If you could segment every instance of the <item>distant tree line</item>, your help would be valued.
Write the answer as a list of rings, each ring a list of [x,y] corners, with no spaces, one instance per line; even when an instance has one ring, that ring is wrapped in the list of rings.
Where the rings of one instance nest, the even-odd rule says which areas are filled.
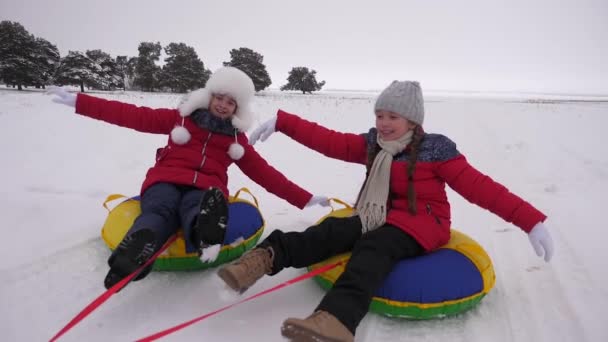
[[[62,57],[55,45],[44,39],[31,35],[19,22],[4,21],[0,23],[0,81],[9,86],[21,90],[25,87],[44,88],[48,85],[78,85],[83,93],[85,89],[108,90],[122,89],[128,90],[184,92],[203,87],[211,74],[197,54],[194,48],[183,43],[171,43],[163,48],[160,42],[140,42],[137,57],[121,56],[113,57],[101,50],[69,51],[67,55]],[[264,64],[262,55],[246,47],[230,50],[230,61],[223,62],[223,66],[232,66],[238,68],[252,78],[256,91],[266,89],[272,82]],[[280,87],[281,90],[293,90],[309,93],[320,90],[326,81],[316,82],[316,70],[310,70],[306,67],[293,67],[288,76],[286,84]],[[157,65],[163,49],[166,56],[163,67]]]

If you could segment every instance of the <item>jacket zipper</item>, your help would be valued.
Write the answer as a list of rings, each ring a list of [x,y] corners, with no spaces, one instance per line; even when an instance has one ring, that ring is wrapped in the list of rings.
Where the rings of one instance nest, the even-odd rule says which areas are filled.
[[[198,176],[198,171],[201,170],[204,165],[206,161],[206,154],[205,154],[208,143],[212,135],[212,132],[209,132],[209,134],[204,144],[202,151],[203,158],[200,165],[199,166],[198,170],[195,171],[194,177],[192,183],[195,184]]]
[[[441,221],[438,216],[432,214],[432,209],[430,204],[428,202],[426,205],[426,210],[428,215],[430,215],[434,217],[437,224],[441,224]]]

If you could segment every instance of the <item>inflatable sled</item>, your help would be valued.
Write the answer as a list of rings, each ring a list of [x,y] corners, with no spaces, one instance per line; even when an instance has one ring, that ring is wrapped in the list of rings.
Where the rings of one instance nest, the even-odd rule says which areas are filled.
[[[176,241],[170,245],[164,253],[160,255],[154,263],[153,270],[166,271],[175,271],[198,270],[214,267],[233,260],[239,257],[246,251],[254,247],[259,239],[263,232],[265,223],[258,207],[258,202],[248,189],[242,188],[229,198],[229,219],[224,243],[216,260],[212,262],[202,262],[195,253],[185,253],[185,243],[182,229],[178,229],[178,236]],[[123,238],[132,225],[136,217],[141,213],[139,196],[126,199],[111,210],[107,206],[108,202],[121,198],[126,198],[126,196],[116,194],[108,196],[103,205],[109,212],[101,233],[103,240],[113,251]],[[241,192],[248,193],[253,199],[254,203],[238,198]]]
[[[450,243],[437,250],[419,257],[400,261],[389,275],[381,287],[377,290],[370,306],[370,311],[387,316],[414,319],[426,319],[439,318],[454,315],[470,309],[480,302],[493,287],[495,282],[495,275],[492,263],[488,255],[478,243],[463,233],[452,229]],[[314,278],[325,289],[330,289],[345,269],[345,262]],[[353,208],[344,202],[331,199],[347,207],[332,212],[319,220],[319,222],[328,217],[346,217],[352,214]],[[307,269],[314,270],[322,266],[348,260],[350,253],[332,257]]]

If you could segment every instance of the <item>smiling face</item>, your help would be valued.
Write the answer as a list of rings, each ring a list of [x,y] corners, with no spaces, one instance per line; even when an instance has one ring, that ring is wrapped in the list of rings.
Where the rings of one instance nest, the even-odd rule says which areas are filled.
[[[397,140],[405,134],[416,127],[416,124],[411,122],[400,115],[396,113],[384,110],[380,110],[375,112],[376,118],[376,128],[380,137],[385,141]]]
[[[230,118],[235,113],[237,108],[237,104],[235,100],[231,97],[227,95],[223,94],[213,94],[210,101],[209,106],[209,111],[214,115],[220,118],[225,119]]]

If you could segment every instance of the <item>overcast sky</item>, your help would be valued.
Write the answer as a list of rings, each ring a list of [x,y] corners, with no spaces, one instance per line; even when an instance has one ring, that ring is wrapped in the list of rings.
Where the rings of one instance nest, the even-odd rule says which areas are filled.
[[[262,54],[275,88],[285,83],[289,70],[295,66],[304,66],[317,70],[317,79],[326,81],[327,89],[381,89],[394,79],[416,79],[427,89],[509,91],[608,94],[608,0],[444,0],[397,1],[375,0],[362,1],[350,0],[263,1],[109,0],[0,0],[0,19],[20,22],[30,33],[56,44],[63,56],[70,50],[100,49],[113,55],[136,56],[139,43],[143,41],[159,41],[164,47],[171,42],[183,42],[194,47],[207,68],[215,70],[229,59],[229,50],[245,46]]]

